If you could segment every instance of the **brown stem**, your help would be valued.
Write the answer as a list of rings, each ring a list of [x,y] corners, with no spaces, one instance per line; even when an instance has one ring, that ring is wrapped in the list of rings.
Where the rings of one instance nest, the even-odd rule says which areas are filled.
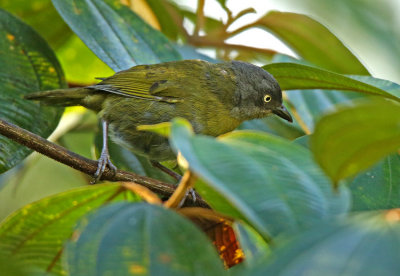
[[[265,54],[271,56],[272,56],[278,53],[274,50],[258,48],[254,47],[241,45],[237,44],[229,44],[224,42],[224,41],[209,39],[206,37],[197,37],[197,38],[192,36],[192,37],[187,38],[189,39],[188,41],[190,45],[201,47],[214,47],[233,50],[241,50],[252,51]]]
[[[93,176],[97,169],[98,162],[81,156],[30,132],[15,125],[0,119],[0,134],[11,139],[16,142],[68,166],[87,174]],[[114,175],[112,171],[107,168],[102,175],[101,180],[115,181],[134,182],[144,186],[156,193],[165,196],[169,196],[175,191],[175,186],[161,181],[129,172],[118,170]],[[192,202],[189,205],[208,207],[207,203],[200,198],[197,198],[196,202]]]

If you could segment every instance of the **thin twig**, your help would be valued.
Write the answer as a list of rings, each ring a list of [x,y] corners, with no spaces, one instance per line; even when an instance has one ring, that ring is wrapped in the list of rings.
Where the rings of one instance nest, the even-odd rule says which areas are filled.
[[[205,19],[204,14],[204,10],[205,0],[198,0],[198,5],[196,13],[196,22],[193,34],[193,36],[199,36],[199,32],[204,28]]]
[[[11,139],[16,142],[40,153],[59,162],[69,166],[84,173],[93,176],[97,169],[98,162],[84,157],[68,150],[41,137],[15,125],[0,119],[0,134]],[[161,181],[129,172],[118,170],[114,175],[112,171],[106,168],[100,180],[115,181],[134,182],[144,186],[156,193],[165,196],[169,196],[175,191],[175,186]],[[197,206],[208,207],[207,203],[200,198],[197,198],[195,203],[189,198],[187,199],[188,205]]]

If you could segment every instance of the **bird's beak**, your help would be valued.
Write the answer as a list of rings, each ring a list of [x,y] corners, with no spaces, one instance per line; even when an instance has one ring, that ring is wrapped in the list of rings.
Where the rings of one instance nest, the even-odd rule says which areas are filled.
[[[274,109],[273,112],[273,113],[286,120],[290,122],[293,122],[292,116],[291,115],[283,105],[281,105],[281,106]]]

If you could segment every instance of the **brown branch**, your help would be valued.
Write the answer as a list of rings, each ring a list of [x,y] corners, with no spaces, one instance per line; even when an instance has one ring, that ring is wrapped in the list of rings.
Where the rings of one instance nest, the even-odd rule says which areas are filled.
[[[93,176],[97,169],[98,162],[81,156],[47,140],[41,137],[15,125],[0,119],[0,134],[16,142],[42,154],[57,161],[73,168],[89,175]],[[100,180],[114,181],[133,182],[144,186],[156,193],[165,196],[169,196],[175,191],[175,186],[161,181],[121,170],[117,170],[115,176],[112,171],[106,168]],[[200,198],[196,198],[196,202],[192,202],[190,195],[185,205],[208,207],[207,203]]]

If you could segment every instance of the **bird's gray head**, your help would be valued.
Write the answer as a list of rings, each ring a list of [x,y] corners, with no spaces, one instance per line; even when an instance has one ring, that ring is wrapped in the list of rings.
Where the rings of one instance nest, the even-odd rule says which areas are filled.
[[[246,120],[265,117],[272,113],[273,113],[288,121],[292,122],[292,117],[283,105],[282,102],[282,94],[280,86],[273,76],[266,71],[259,67],[248,63],[237,61],[232,61],[232,68],[236,76],[237,89],[236,89],[234,97],[234,107],[232,110],[232,116],[240,120]]]

